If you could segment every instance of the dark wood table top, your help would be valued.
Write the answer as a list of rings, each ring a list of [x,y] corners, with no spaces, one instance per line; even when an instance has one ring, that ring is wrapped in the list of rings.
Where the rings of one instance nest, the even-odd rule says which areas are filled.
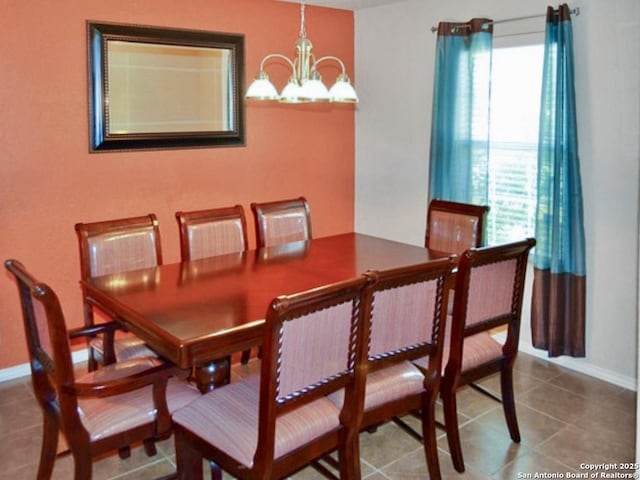
[[[167,264],[153,268],[93,278],[83,283],[85,294],[92,301],[119,316],[121,322],[159,354],[183,368],[204,364],[261,343],[263,320],[271,300],[280,294],[289,294],[357,276],[369,269],[384,269],[424,262],[444,255],[423,248],[360,234],[349,233],[278,246],[260,250],[207,258],[181,263]]]

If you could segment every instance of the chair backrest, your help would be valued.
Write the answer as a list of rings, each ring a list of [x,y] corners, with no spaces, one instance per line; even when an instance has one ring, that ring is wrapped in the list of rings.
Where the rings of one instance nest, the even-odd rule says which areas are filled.
[[[261,203],[252,203],[251,208],[254,216],[257,248],[267,247],[290,242],[312,239],[310,208],[307,201],[303,196],[295,199]]]
[[[425,241],[425,246],[431,249],[450,253],[461,254],[465,249],[483,246],[484,219],[490,207],[486,206],[467,204],[434,199],[429,203]]]
[[[65,387],[73,387],[74,383],[73,365],[65,320],[57,295],[49,286],[36,280],[19,261],[11,259],[4,262],[6,268],[16,280],[21,304],[25,335],[29,354],[33,388],[37,400],[43,409],[62,411],[73,423],[72,428],[82,428],[77,412],[77,402],[76,397],[65,392]],[[62,425],[63,430],[70,425]]]
[[[179,211],[175,214],[179,227],[181,259],[185,261],[220,255],[245,251],[248,247],[246,220],[243,207],[239,205],[229,207],[192,211]]]
[[[79,243],[81,271],[82,279],[87,279],[92,277],[152,267],[162,264],[162,258],[159,228],[157,218],[153,213],[149,215],[89,223],[76,223],[75,228]]]
[[[429,370],[439,371],[442,359],[443,343],[448,290],[445,286],[454,266],[454,258],[444,258],[425,263],[383,271],[371,271],[366,274],[374,279],[371,301],[370,337],[368,353],[369,373],[406,360],[410,360],[429,356]]]
[[[523,295],[529,251],[535,246],[535,239],[530,238],[525,240],[501,245],[470,249],[464,252],[459,259],[456,277],[455,294],[452,318],[451,343],[448,365],[460,366],[463,353],[463,345],[465,337],[506,325],[508,329],[506,342],[503,348],[504,355],[516,355],[518,344]]]
[[[279,452],[274,452],[276,419],[296,408],[301,407],[344,388],[348,401],[343,403],[343,412],[340,416],[341,420],[349,419],[351,429],[357,433],[358,411],[362,409],[363,387],[356,386],[356,377],[363,384],[364,375],[356,375],[356,367],[365,359],[361,336],[365,330],[366,313],[361,307],[361,298],[368,279],[362,276],[354,279],[291,295],[280,296],[273,300],[266,314],[260,392],[258,448],[255,455],[255,463],[279,457]]]

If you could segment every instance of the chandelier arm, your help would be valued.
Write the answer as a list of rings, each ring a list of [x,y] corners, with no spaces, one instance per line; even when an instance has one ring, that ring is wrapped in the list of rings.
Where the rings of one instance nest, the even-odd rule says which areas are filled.
[[[262,60],[260,64],[260,71],[264,71],[264,65],[266,61],[272,58],[279,58],[285,60],[291,67],[294,74],[295,74],[296,68],[294,64],[289,58],[282,54],[277,53],[273,53],[265,56]]]
[[[342,75],[346,75],[346,71],[344,63],[337,57],[333,56],[325,56],[318,59],[314,62],[312,67],[311,70],[317,70],[317,66],[322,62],[326,60],[333,60],[337,62],[338,62],[341,67],[342,71]]]

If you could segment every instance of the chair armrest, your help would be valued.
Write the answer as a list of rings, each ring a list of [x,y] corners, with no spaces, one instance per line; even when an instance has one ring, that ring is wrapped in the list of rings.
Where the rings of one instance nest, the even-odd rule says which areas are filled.
[[[95,397],[107,397],[122,394],[148,386],[152,386],[152,402],[156,412],[156,426],[158,434],[169,436],[172,425],[167,399],[167,385],[169,378],[181,375],[184,371],[170,364],[164,363],[127,376],[103,382],[89,383],[78,382],[72,385],[62,385],[63,392],[75,395],[79,398]]]
[[[87,326],[80,327],[68,330],[68,335],[70,339],[73,339],[83,337],[92,337],[102,333],[113,334],[117,330],[122,330],[122,327],[118,323],[114,321],[109,322]]]
[[[66,393],[76,395],[79,397],[105,397],[117,395],[125,393],[151,385],[161,385],[166,383],[170,377],[179,376],[183,371],[169,363],[165,363],[136,373],[119,378],[103,382],[89,383],[77,382],[72,385],[63,385],[62,390]]]

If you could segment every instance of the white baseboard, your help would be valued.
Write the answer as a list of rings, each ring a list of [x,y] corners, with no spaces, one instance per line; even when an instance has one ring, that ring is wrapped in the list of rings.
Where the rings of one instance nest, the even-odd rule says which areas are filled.
[[[637,379],[614,372],[592,364],[585,358],[561,357],[548,357],[546,352],[535,348],[528,342],[522,341],[522,338],[519,345],[519,352],[525,353],[540,358],[544,360],[575,371],[633,391],[637,391],[638,387]],[[497,341],[504,343],[506,336],[504,332],[500,332],[494,335]]]
[[[31,375],[30,367],[28,363],[22,364],[4,369],[0,369],[0,383],[3,382]],[[88,357],[88,353],[86,349],[76,351],[72,352],[72,360],[74,364],[87,361]]]
[[[557,357],[549,358],[546,352],[535,348],[530,344],[521,344],[519,346],[519,351],[545,360],[550,362],[586,375],[591,376],[633,391],[637,391],[638,385],[637,379],[617,373],[589,363],[587,359],[583,358],[563,357]]]

